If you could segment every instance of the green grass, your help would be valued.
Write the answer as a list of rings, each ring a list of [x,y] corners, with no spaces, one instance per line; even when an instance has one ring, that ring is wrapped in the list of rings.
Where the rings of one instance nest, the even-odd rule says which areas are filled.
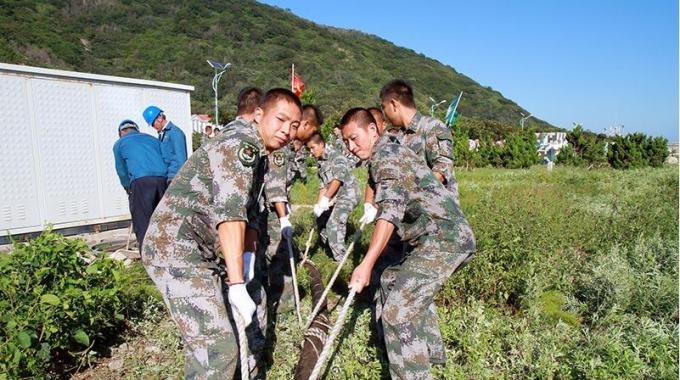
[[[592,170],[558,167],[552,172],[536,167],[528,170],[481,169],[458,173],[463,208],[476,234],[478,249],[475,259],[447,282],[437,297],[441,328],[448,352],[447,366],[435,369],[437,376],[448,379],[545,378],[605,379],[618,378],[677,379],[678,372],[678,167],[625,171],[605,169]],[[372,339],[368,304],[360,297],[349,316],[326,375],[328,379],[373,379],[387,376],[386,364],[379,359],[383,355]],[[279,317],[276,329],[277,341],[273,351],[274,364],[267,374],[269,379],[291,379],[303,335],[292,313]],[[303,250],[314,219],[309,208],[298,208],[292,218],[296,230],[295,243]],[[293,203],[313,203],[318,183],[312,180],[307,184],[295,184],[292,195]],[[312,243],[312,257],[327,280],[335,265],[316,244],[316,237]],[[358,263],[370,237],[369,226],[338,282],[347,283],[353,265]],[[159,377],[157,364],[146,367],[126,362],[140,378]],[[343,302],[345,291],[341,285],[330,297],[330,307]],[[166,360],[181,375],[181,358],[175,354]],[[350,218],[350,235],[355,230],[361,211],[358,207]],[[309,292],[309,282],[305,273],[300,271],[300,283],[304,294]],[[303,300],[303,315],[310,311],[309,297]],[[359,170],[360,176],[365,182],[365,171]],[[339,307],[333,311],[333,321]]]

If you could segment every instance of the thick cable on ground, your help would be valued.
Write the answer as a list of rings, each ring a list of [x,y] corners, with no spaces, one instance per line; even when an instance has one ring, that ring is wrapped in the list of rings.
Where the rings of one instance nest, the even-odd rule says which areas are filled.
[[[302,325],[302,321],[300,309],[300,299],[297,280],[295,264],[294,256],[292,246],[290,239],[285,239],[287,240],[287,244],[289,256],[289,261],[291,269],[291,274],[293,283],[294,297],[295,304],[298,321],[299,324]]]
[[[357,241],[358,241],[365,226],[362,222],[359,229],[355,233],[352,241],[348,247],[344,256],[340,262],[339,262],[337,267],[326,287],[321,297],[313,309],[311,313],[305,326],[305,329],[309,328],[314,318],[319,311],[323,302],[331,288],[338,276],[341,270],[348,258],[351,254],[354,247]]]
[[[241,375],[241,380],[249,380],[249,375],[250,371],[248,359],[248,342],[246,332],[246,327],[244,324],[243,318],[236,308],[232,306],[232,312],[235,322],[237,329],[239,344],[239,348]]]
[[[356,293],[355,289],[351,288],[348,296],[338,316],[338,318],[326,342],[315,366],[310,376],[309,380],[317,380],[331,351],[331,349],[337,336],[342,329],[346,315],[353,300]]]

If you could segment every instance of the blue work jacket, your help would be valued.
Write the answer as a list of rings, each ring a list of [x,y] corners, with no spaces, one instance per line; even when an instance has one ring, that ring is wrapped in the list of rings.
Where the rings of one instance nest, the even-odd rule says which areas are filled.
[[[159,139],[161,143],[161,152],[168,169],[167,177],[171,179],[174,177],[187,159],[187,152],[186,139],[183,131],[171,122],[168,122],[159,134]]]
[[[161,154],[161,144],[159,140],[150,135],[133,130],[121,138],[114,144],[113,149],[116,171],[118,175],[122,186],[126,189],[130,188],[130,183],[135,180],[142,177],[153,176],[167,177],[168,170]]]

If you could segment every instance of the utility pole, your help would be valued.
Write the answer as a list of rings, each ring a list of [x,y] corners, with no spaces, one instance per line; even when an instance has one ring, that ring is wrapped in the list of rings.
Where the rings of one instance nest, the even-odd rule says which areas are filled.
[[[207,60],[208,64],[213,68],[214,68],[215,72],[212,82],[212,87],[214,91],[215,97],[215,126],[219,127],[219,122],[218,99],[218,83],[222,76],[231,65],[231,63],[227,63],[225,64],[210,60]]]

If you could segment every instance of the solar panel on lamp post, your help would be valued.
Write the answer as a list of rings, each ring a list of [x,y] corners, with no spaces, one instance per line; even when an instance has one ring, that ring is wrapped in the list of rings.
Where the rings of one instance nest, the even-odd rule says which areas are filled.
[[[211,60],[207,60],[208,64],[213,68],[214,68],[215,72],[212,82],[212,87],[214,91],[215,95],[215,123],[216,127],[219,127],[219,122],[218,99],[218,83],[222,76],[231,65],[231,63],[221,63]]]

